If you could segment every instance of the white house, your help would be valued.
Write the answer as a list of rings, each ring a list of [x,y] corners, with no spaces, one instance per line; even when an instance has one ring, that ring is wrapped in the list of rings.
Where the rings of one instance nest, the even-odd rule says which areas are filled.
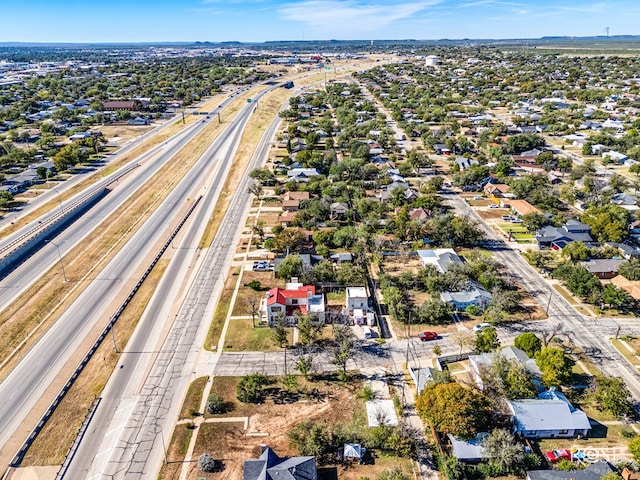
[[[432,249],[418,250],[417,253],[424,266],[431,265],[440,273],[444,273],[451,264],[460,264],[463,262],[453,249],[449,248],[441,248],[439,249]]]
[[[440,293],[440,298],[443,302],[452,304],[457,310],[464,310],[468,307],[474,305],[483,308],[488,304],[491,298],[491,294],[480,286],[473,286],[466,290],[458,292],[453,292],[447,291]]]
[[[537,399],[529,399],[515,400],[507,402],[512,414],[512,421],[514,433],[529,438],[574,438],[588,435],[591,429],[590,421],[584,412],[574,407],[563,394],[553,388],[540,394]]]
[[[264,301],[264,305],[261,311],[265,311],[267,320],[269,326],[276,326],[279,316],[284,315],[285,320],[289,325],[293,325],[297,322],[296,313],[304,314],[312,314],[318,323],[324,323],[325,317],[325,304],[323,294],[315,294],[315,287],[299,283],[293,278],[291,283],[288,283],[284,289],[277,287],[269,290],[266,295]]]

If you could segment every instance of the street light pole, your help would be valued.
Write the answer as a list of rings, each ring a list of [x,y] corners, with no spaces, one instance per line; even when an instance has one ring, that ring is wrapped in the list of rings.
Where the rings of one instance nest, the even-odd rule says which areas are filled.
[[[69,282],[68,281],[65,270],[64,265],[61,254],[60,249],[58,244],[50,240],[45,241],[48,242],[52,244],[56,247],[61,267],[64,280],[65,283]]]

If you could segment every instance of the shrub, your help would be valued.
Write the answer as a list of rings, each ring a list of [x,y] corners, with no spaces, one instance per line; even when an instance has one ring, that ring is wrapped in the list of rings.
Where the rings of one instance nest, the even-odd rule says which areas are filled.
[[[262,288],[261,283],[261,282],[257,280],[253,280],[248,283],[245,285],[255,291],[261,291]]]
[[[219,468],[219,464],[214,458],[207,454],[203,452],[198,458],[198,467],[201,472],[210,473],[214,472]]]
[[[206,409],[207,414],[222,414],[226,412],[226,408],[223,398],[216,394],[210,394],[207,400]]]
[[[267,377],[261,374],[251,374],[241,378],[237,385],[236,394],[239,401],[245,403],[261,403],[264,399],[263,387],[267,385],[269,382]]]
[[[375,399],[375,394],[370,386],[363,386],[356,394],[356,399],[367,401],[370,401]]]

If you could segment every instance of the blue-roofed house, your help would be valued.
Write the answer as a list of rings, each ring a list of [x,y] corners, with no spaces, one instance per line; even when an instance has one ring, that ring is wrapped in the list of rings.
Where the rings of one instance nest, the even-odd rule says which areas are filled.
[[[587,436],[591,429],[590,421],[584,412],[574,407],[562,393],[552,388],[542,393],[535,399],[526,399],[509,401],[508,405],[512,414],[512,421],[514,433],[529,438],[571,438]]]
[[[267,447],[262,453],[258,459],[253,459],[245,460],[243,480],[318,480],[316,464],[316,460],[314,456],[283,458],[279,457],[272,449]]]

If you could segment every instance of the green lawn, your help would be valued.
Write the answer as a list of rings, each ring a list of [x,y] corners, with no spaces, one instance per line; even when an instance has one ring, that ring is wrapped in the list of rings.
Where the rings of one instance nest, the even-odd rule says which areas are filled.
[[[224,350],[231,351],[268,351],[281,350],[280,346],[274,341],[274,329],[266,326],[260,326],[253,328],[251,319],[233,319],[230,322],[225,339]],[[292,329],[288,329],[289,342],[291,345],[293,338]]]

